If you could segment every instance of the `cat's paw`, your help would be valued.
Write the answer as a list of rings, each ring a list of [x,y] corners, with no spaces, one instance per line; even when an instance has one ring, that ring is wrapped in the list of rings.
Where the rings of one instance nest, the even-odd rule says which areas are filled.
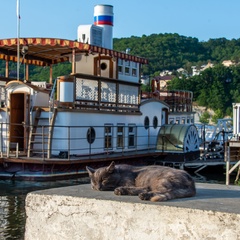
[[[152,195],[147,192],[143,192],[139,194],[138,197],[142,200],[150,200],[151,196]]]
[[[127,195],[128,194],[125,188],[121,187],[119,187],[114,190],[114,194],[119,195]]]

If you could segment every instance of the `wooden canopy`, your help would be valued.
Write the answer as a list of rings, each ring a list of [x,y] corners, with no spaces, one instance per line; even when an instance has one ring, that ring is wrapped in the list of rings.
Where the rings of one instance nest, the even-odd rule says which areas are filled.
[[[96,53],[108,55],[114,57],[137,62],[144,64],[148,63],[147,59],[138,57],[124,53],[96,46],[94,46],[76,41],[67,40],[65,39],[43,38],[14,38],[10,39],[0,39],[0,59],[7,61],[13,61],[17,62],[18,42],[19,40],[20,57],[20,61],[30,65],[46,66],[50,66],[61,62],[69,61],[69,56],[74,53],[82,52],[89,53]],[[23,58],[22,51],[23,47],[27,47],[27,52]]]

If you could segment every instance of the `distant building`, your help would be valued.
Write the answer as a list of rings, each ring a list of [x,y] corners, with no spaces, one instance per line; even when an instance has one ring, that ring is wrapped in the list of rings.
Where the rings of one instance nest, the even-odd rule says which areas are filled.
[[[149,82],[150,80],[149,76],[141,76],[141,80],[140,78],[141,82],[141,84],[148,85],[151,83]]]
[[[226,60],[222,62],[223,65],[227,67],[229,67],[233,65],[237,65],[232,61],[230,60]]]
[[[205,64],[203,65],[199,68],[196,67],[198,66],[194,66],[190,67],[192,68],[192,76],[198,75],[203,71],[209,68],[215,67],[213,66],[215,65],[209,62],[207,63],[209,64]]]
[[[163,90],[167,90],[167,83],[172,80],[175,76],[173,75],[168,75],[164,76],[157,76],[152,79],[152,81],[151,85],[153,90],[155,89],[157,91]]]

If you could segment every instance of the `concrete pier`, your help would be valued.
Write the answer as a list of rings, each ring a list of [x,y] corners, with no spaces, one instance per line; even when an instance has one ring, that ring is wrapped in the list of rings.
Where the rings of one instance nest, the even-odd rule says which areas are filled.
[[[89,184],[33,192],[28,194],[26,200],[26,213],[27,215],[25,237],[26,240],[45,240],[49,239],[54,240],[64,239],[79,240],[113,240],[135,239],[138,240],[167,240],[180,239],[184,240],[193,239],[240,240],[240,186],[229,186],[214,184],[197,184],[197,196],[190,198],[178,199],[165,202],[154,203],[146,201],[142,201],[136,196],[117,196],[112,192],[101,192],[92,190]]]

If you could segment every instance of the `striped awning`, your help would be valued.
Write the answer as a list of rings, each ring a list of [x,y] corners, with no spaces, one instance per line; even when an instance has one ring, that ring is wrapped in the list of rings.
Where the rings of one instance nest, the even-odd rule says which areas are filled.
[[[19,40],[20,51],[24,45],[28,47],[28,51],[23,60],[23,54],[20,54],[20,61],[29,64],[41,66],[47,66],[58,63],[63,62],[69,61],[69,56],[72,54],[73,50],[77,53],[96,53],[108,55],[113,57],[120,58],[126,60],[138,62],[144,64],[148,63],[147,59],[138,57],[131,55],[100,47],[94,46],[76,41],[67,40],[65,39],[43,38],[14,38],[10,39],[0,39],[0,59],[4,60],[13,61],[17,62],[18,40]]]

